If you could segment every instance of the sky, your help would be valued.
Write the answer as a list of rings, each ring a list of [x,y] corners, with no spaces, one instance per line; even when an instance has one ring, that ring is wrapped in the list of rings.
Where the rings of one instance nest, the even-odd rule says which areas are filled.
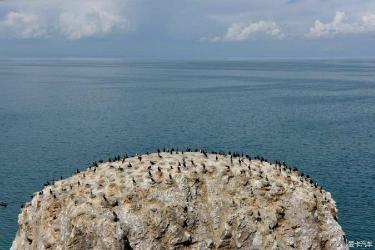
[[[330,58],[375,57],[375,0],[198,0],[0,0],[0,57],[107,57],[169,59],[217,59],[278,58]]]

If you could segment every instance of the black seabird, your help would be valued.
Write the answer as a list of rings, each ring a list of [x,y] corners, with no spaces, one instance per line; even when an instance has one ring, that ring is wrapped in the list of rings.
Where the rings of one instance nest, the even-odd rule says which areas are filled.
[[[114,220],[113,218],[114,222],[118,222],[119,220],[119,219],[116,213],[113,211]]]

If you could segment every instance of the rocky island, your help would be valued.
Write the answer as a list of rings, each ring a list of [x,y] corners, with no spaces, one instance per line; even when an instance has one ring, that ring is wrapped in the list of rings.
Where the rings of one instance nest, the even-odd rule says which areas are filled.
[[[34,194],[31,202],[26,203],[18,217],[19,228],[11,249],[181,249],[348,249],[344,233],[337,221],[337,209],[330,193],[324,190],[307,176],[281,162],[269,163],[263,158],[234,153],[229,154],[191,150],[183,152],[174,150],[164,150],[156,153],[132,156],[118,156],[106,162],[95,162],[84,171],[77,170],[75,175],[69,178],[47,183],[43,190]]]

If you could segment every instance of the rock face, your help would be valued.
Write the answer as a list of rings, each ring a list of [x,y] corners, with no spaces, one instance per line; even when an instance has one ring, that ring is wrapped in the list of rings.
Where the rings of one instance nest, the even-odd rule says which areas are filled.
[[[308,178],[280,163],[274,164],[258,159],[251,159],[245,156],[198,152],[178,152],[174,151],[149,154],[127,158],[118,158],[114,161],[92,165],[85,171],[68,178],[46,186],[41,192],[35,193],[31,202],[26,204],[19,216],[19,228],[11,249],[182,249],[348,249],[343,231],[336,220],[337,210],[329,192],[323,190]]]

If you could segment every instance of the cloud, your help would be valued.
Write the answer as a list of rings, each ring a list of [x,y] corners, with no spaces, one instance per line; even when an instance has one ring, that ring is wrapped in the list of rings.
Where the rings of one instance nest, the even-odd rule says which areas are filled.
[[[78,1],[72,0],[58,0],[54,1],[42,0],[37,0],[31,4],[23,0],[10,7],[11,9],[0,22],[0,32],[13,36],[21,38],[45,38],[55,35],[62,36],[70,40],[76,40],[87,37],[100,36],[117,31],[125,31],[129,30],[129,22],[125,16],[124,4],[119,0],[82,0]]]
[[[340,34],[353,34],[368,33],[375,32],[375,13],[369,13],[362,15],[360,19],[352,23],[344,12],[337,11],[332,21],[327,23],[324,23],[319,20],[315,20],[314,26],[311,27],[309,32],[306,36],[313,38],[320,38],[333,37]]]
[[[0,29],[12,29],[19,37],[23,38],[27,38],[46,37],[47,33],[46,27],[43,26],[40,21],[38,16],[33,14],[26,13],[22,13],[11,11],[6,16],[4,20],[0,22]]]
[[[89,37],[95,35],[102,34],[106,34],[111,32],[115,29],[126,30],[127,26],[127,20],[118,13],[112,8],[115,6],[110,6],[96,3],[92,5],[90,4],[86,5],[84,9],[78,10],[73,10],[69,9],[64,11],[59,15],[58,26],[61,34],[72,40],[80,39],[84,37]]]
[[[366,30],[372,32],[374,32],[375,30],[375,13],[368,13],[364,15],[361,18],[362,25],[365,31]]]
[[[222,36],[217,36],[209,38],[202,37],[201,41],[205,41],[218,42],[220,41],[225,42],[239,42],[248,40],[252,39],[256,39],[262,36],[266,36],[278,39],[282,39],[286,36],[284,34],[275,22],[271,21],[265,21],[261,20],[261,21],[246,24],[240,23],[232,23],[227,29],[226,33]]]

